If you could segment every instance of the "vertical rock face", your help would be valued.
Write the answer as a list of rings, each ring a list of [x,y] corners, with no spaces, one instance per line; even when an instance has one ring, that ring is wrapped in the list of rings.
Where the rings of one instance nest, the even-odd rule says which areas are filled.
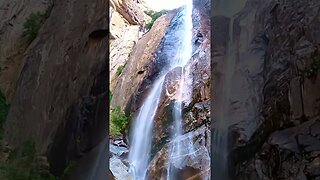
[[[12,97],[15,91],[16,85],[22,68],[24,63],[23,58],[26,50],[29,44],[23,36],[23,25],[31,13],[42,12],[46,11],[47,7],[48,9],[51,1],[43,1],[33,0],[29,1],[19,0],[4,0],[0,2],[0,89],[4,94],[9,102],[11,102]]]
[[[72,1],[56,0],[53,8],[49,17],[41,28],[36,38],[24,53],[22,60],[24,64],[17,85],[16,91],[13,97],[5,128],[5,138],[11,146],[16,147],[26,140],[31,138],[35,141],[37,150],[41,154],[47,154],[54,173],[61,173],[63,167],[67,161],[95,146],[106,134],[107,103],[108,99],[107,88],[107,79],[106,52],[108,45],[107,38],[108,34],[106,14],[107,2],[98,0],[88,1],[84,0]]]
[[[130,52],[132,52],[133,47],[144,32],[142,26],[147,22],[151,18],[142,11],[147,9],[143,8],[143,4],[136,3],[133,1],[124,0],[122,1],[110,1],[110,13],[109,17],[110,37],[109,41],[110,45],[109,65],[110,85],[110,90],[113,92],[120,74],[121,74],[121,67],[125,66],[129,58]]]
[[[315,35],[319,32],[319,1],[272,1],[248,0],[243,10],[232,18],[221,16],[214,16],[215,25],[213,31],[217,36],[213,44],[212,73],[214,88],[213,106],[216,107],[213,113],[219,111],[220,99],[224,84],[221,80],[224,75],[223,67],[227,65],[226,60],[231,53],[235,58],[234,74],[231,78],[230,89],[229,109],[231,117],[227,120],[230,125],[229,132],[229,142],[232,146],[230,154],[232,172],[241,179],[290,179],[294,177],[305,178],[318,177],[317,172],[312,169],[319,156],[316,152],[320,150],[316,145],[319,140],[317,136],[312,136],[310,130],[319,120],[320,111],[319,106],[319,68],[318,64],[319,58],[319,36]],[[236,45],[230,52],[228,45],[229,39],[233,40],[232,44]],[[300,129],[298,134],[293,134],[291,127]],[[288,168],[288,164],[292,164],[292,168]]]
[[[122,73],[117,81],[114,91],[113,96],[111,103],[111,106],[119,106],[128,111],[135,111],[140,106],[138,100],[143,101],[142,92],[147,89],[151,82],[158,74],[167,58],[166,56],[171,56],[161,51],[161,47],[166,44],[164,38],[165,35],[173,17],[176,15],[177,11],[176,10],[169,13],[158,18],[155,22],[153,26],[137,43],[131,53],[130,57],[125,66]],[[161,56],[162,58],[158,57]]]

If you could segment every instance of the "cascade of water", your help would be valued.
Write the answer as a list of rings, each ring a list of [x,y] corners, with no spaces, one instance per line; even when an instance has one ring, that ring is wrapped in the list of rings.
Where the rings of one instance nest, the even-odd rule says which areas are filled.
[[[183,21],[184,23],[183,30],[183,34],[182,47],[178,50],[177,55],[177,61],[174,66],[178,66],[182,67],[181,70],[181,78],[179,84],[179,89],[177,89],[177,98],[174,107],[174,119],[175,123],[174,132],[172,132],[172,136],[173,142],[169,150],[168,164],[167,171],[167,180],[170,180],[171,176],[171,165],[173,164],[177,167],[181,166],[181,146],[179,138],[182,134],[182,124],[183,116],[182,118],[183,101],[188,101],[191,97],[190,84],[191,86],[189,75],[189,67],[186,66],[192,55],[192,27],[193,29],[192,20],[192,0],[187,0],[184,11]],[[192,149],[194,148],[189,148]]]
[[[171,149],[170,151],[174,157],[179,157],[181,151],[178,138],[182,133],[182,102],[187,99],[191,98],[189,71],[189,69],[185,67],[190,59],[192,54],[192,0],[187,0],[187,4],[184,8],[182,25],[180,30],[181,34],[179,38],[179,44],[176,49],[175,56],[169,66],[169,70],[155,82],[151,91],[140,110],[133,127],[133,134],[132,141],[129,153],[130,171],[134,180],[144,180],[145,178],[150,156],[152,129],[154,117],[156,113],[161,96],[162,86],[167,72],[177,67],[182,67],[182,72],[179,89],[177,89],[177,99],[174,106],[175,132],[172,133],[176,150]],[[170,156],[168,161],[172,161],[172,156]]]
[[[134,122],[132,145],[129,152],[130,172],[135,180],[145,180],[146,171],[148,166],[150,154],[151,144],[152,131],[153,121],[161,96],[162,86],[166,75],[162,75],[155,83],[151,91],[140,110],[137,118],[139,121]]]
[[[230,111],[230,88],[233,76],[234,76],[236,61],[236,48],[237,48],[233,42],[233,34],[234,16],[242,9],[243,9],[246,3],[246,0],[240,0],[235,2],[234,0],[217,0],[214,5],[213,14],[216,15],[221,15],[230,18],[229,29],[229,38],[227,53],[224,60],[225,64],[223,74],[223,83],[221,93],[221,97],[218,96],[220,104],[220,109],[215,111],[216,117],[216,122],[214,134],[213,155],[213,169],[214,179],[229,179],[229,171],[228,156],[229,152],[228,141],[228,130],[230,126],[232,121]]]

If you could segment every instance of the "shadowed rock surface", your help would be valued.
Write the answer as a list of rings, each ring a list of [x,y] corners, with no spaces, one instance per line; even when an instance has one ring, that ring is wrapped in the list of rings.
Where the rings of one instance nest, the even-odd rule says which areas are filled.
[[[1,10],[2,18],[11,18],[12,27],[5,22],[1,23],[2,32],[1,39],[1,60],[9,61],[11,56],[8,48],[18,52],[11,62],[15,64],[2,72],[7,74],[12,67],[16,72],[8,80],[14,84],[6,87],[2,86],[10,99],[10,93],[15,92],[11,100],[11,104],[5,127],[5,139],[12,148],[19,147],[25,140],[34,139],[37,153],[48,156],[51,172],[56,175],[61,175],[67,163],[82,156],[102,141],[107,133],[107,104],[108,100],[107,83],[107,73],[106,50],[108,46],[108,26],[106,17],[107,7],[107,1],[71,1],[55,0],[50,13],[31,44],[19,45],[23,29],[23,24],[30,14],[39,11],[45,11],[46,4],[33,1],[14,1],[6,0],[2,5],[8,4],[7,10]],[[11,32],[5,28],[13,28]],[[18,81],[13,80],[17,77]]]
[[[24,54],[30,44],[25,36],[23,38],[23,33],[24,29],[23,25],[28,17],[33,13],[36,13],[37,11],[44,12],[51,6],[51,1],[44,1],[32,0],[28,1],[20,0],[4,0],[0,2],[0,89],[4,94],[8,102],[11,102],[14,94],[21,71],[25,61],[24,58]]]
[[[229,115],[228,124],[230,124],[228,142],[230,146],[229,161],[230,174],[236,179],[304,179],[315,178],[319,176],[313,168],[317,161],[319,148],[317,136],[310,136],[310,128],[316,125],[320,114],[319,101],[320,97],[319,88],[320,83],[319,68],[315,68],[319,58],[319,36],[315,35],[319,32],[319,1],[274,1],[248,0],[245,6],[233,19],[233,29],[229,30],[231,19],[225,16],[214,16],[213,34],[219,34],[213,44],[212,64],[213,68],[212,75],[214,87],[213,103],[214,108],[213,113],[214,117],[220,111],[221,97],[224,83],[220,80],[224,77],[223,68],[226,64],[229,50],[228,43],[231,33],[236,47],[233,52],[236,58],[234,74],[231,79],[230,87],[231,93],[229,101]]]

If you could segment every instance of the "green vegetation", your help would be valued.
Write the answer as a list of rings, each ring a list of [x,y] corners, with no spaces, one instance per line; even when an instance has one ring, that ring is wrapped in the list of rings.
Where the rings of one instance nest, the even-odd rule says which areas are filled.
[[[63,173],[63,176],[62,174],[61,179],[68,179],[73,171],[75,170],[77,164],[76,161],[72,161],[70,162],[69,162]]]
[[[6,100],[4,96],[0,90],[0,140],[2,139],[4,128],[3,130],[4,126],[3,128],[8,112],[9,108],[9,106],[6,102]]]
[[[152,29],[151,28],[156,20],[157,19],[164,14],[165,14],[169,11],[165,10],[162,10],[158,12],[152,11],[152,10],[150,11],[145,11],[145,15],[146,14],[152,18],[152,20],[148,23],[146,24],[146,28],[148,29]]]
[[[307,78],[310,78],[316,76],[320,69],[320,55],[314,57],[312,62],[310,66],[310,67],[305,69],[305,74]]]
[[[35,39],[41,27],[45,21],[49,16],[53,7],[53,4],[51,4],[47,9],[46,11],[42,13],[40,12],[30,14],[30,15],[26,20],[26,21],[23,26],[24,26],[24,29],[23,36],[27,37],[28,41],[30,42]]]
[[[120,110],[122,109],[118,106],[113,109],[111,109],[110,116],[110,134],[113,135],[121,135],[122,133],[125,129],[128,124],[129,121],[129,117],[125,115],[125,113]]]
[[[121,73],[122,73],[124,69],[124,65],[120,65],[117,69],[116,73],[118,77]]]
[[[39,164],[36,157],[36,150],[34,141],[30,140],[25,142],[21,148],[11,151],[8,158],[6,162],[3,163],[0,167],[0,168],[4,174],[7,180],[56,180],[57,178],[55,177],[47,171],[47,173],[43,173],[40,168],[43,168],[43,166],[39,166]]]
[[[113,94],[112,95],[112,91],[109,91],[109,102],[111,102]]]

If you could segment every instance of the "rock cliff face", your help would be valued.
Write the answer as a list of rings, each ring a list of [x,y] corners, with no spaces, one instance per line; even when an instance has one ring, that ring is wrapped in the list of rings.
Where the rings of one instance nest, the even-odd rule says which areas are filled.
[[[125,66],[133,49],[133,47],[141,37],[144,32],[144,28],[143,27],[151,18],[143,12],[147,10],[142,4],[124,0],[120,1],[110,1],[109,16],[110,40],[109,38],[110,49],[109,60],[110,90],[113,92],[120,74],[122,73],[120,69]]]
[[[25,23],[26,19],[31,13],[35,13],[38,11],[43,12],[50,7],[52,1],[41,1],[33,0],[29,1],[19,0],[5,0],[0,2],[0,89],[4,94],[8,102],[10,103],[16,88],[16,85],[24,63],[24,53],[28,47],[29,43],[27,41],[23,36],[23,24]]]
[[[82,155],[100,142],[106,135],[107,103],[108,99],[107,86],[107,75],[108,71],[106,58],[108,32],[107,15],[107,2],[98,0],[88,1],[84,0],[72,1],[56,0],[49,16],[41,28],[37,36],[29,46],[19,45],[18,40],[22,30],[22,24],[31,12],[44,9],[44,5],[37,1],[20,1],[7,1],[3,4],[9,4],[6,10],[0,12],[6,15],[1,17],[12,21],[2,21],[1,26],[4,30],[1,36],[1,59],[9,62],[12,57],[12,62],[18,65],[7,69],[15,69],[14,76],[8,80],[15,83],[14,78],[18,79],[5,127],[5,139],[11,147],[18,147],[25,141],[31,139],[35,142],[37,153],[47,155],[51,166],[51,171],[55,174],[61,174],[66,163],[71,160]],[[10,49],[18,53],[10,55]],[[20,63],[22,68],[20,73],[18,67]],[[7,90],[15,86],[8,86]],[[8,38],[12,41],[8,44]],[[9,97],[11,93],[6,93]]]
[[[318,35],[319,29],[319,1],[274,1],[248,0],[244,8],[233,18],[218,15],[213,17],[214,23],[213,33],[217,35],[213,44],[212,64],[213,68],[212,74],[214,87],[213,106],[214,121],[220,110],[221,98],[224,85],[222,80],[224,75],[223,68],[227,65],[226,60],[232,55],[236,57],[235,70],[231,78],[229,106],[230,117],[227,121],[230,125],[228,132],[228,140],[231,148],[229,153],[230,171],[232,175],[242,179],[304,179],[315,178],[319,176],[317,169],[319,157],[319,137],[316,132],[318,127],[320,111],[319,104],[320,95],[319,90],[320,81],[319,70],[319,45],[320,39]],[[227,45],[231,38],[237,48]]]
[[[161,51],[161,46],[164,46],[163,39],[171,22],[172,18],[176,15],[176,11],[172,11],[166,15],[159,17],[155,22],[152,28],[137,42],[132,51],[130,57],[127,62],[122,73],[117,81],[111,103],[111,106],[120,106],[128,112],[132,112],[137,110],[140,104],[144,99],[142,96],[147,93],[144,90],[148,88],[148,86],[157,75],[161,69],[163,65],[167,58],[161,58],[157,56],[161,56],[163,57],[170,56],[165,53]]]

